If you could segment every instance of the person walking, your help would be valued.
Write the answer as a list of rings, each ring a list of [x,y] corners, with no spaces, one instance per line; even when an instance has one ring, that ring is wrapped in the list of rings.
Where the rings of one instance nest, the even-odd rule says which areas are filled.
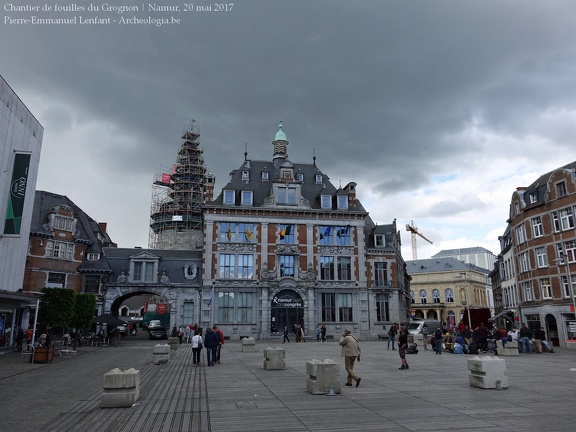
[[[321,326],[321,340],[322,342],[326,342],[327,341],[326,336],[327,330],[325,325],[323,323]]]
[[[406,328],[402,326],[400,330],[398,341],[398,345],[399,355],[401,359],[402,364],[399,369],[402,370],[409,369],[406,358],[406,353],[408,345],[408,337]]]
[[[195,367],[200,364],[201,356],[200,358],[202,347],[203,349],[203,341],[202,336],[199,335],[199,331],[195,329],[194,334],[194,335],[191,340],[192,344],[193,362],[193,366]]]
[[[387,347],[388,351],[390,348],[390,343],[392,343],[392,350],[395,350],[394,346],[395,342],[395,338],[397,333],[396,323],[394,323],[391,327],[388,332],[388,342]]]
[[[221,351],[224,344],[224,335],[222,331],[216,326],[218,325],[214,325],[213,328],[214,332],[216,332],[218,336],[219,340],[219,343],[217,347],[216,353],[216,357],[215,362],[219,363],[220,365],[220,361]]]
[[[321,331],[320,324],[318,324],[315,330],[316,337],[316,341],[319,342],[321,341]]]
[[[344,357],[345,361],[345,369],[347,373],[347,380],[345,384],[347,386],[352,386],[352,381],[356,381],[356,388],[360,385],[361,378],[354,372],[354,365],[356,360],[360,361],[360,355],[361,351],[357,341],[352,335],[350,331],[346,329],[343,333],[339,341],[339,345],[341,346],[341,357]]]
[[[219,344],[219,334],[215,332],[209,325],[206,330],[204,338],[204,342],[207,352],[207,361],[209,367],[213,366],[216,360],[216,356],[217,348]]]
[[[442,344],[443,330],[441,325],[439,325],[434,334],[434,344],[433,348],[437,355],[438,354],[442,354]]]
[[[424,350],[428,351],[427,345],[428,343],[428,332],[429,330],[427,324],[424,324],[422,329],[423,339],[423,344]]]
[[[284,327],[283,338],[283,343],[288,342],[290,342],[289,338],[289,334],[288,327],[286,326]]]

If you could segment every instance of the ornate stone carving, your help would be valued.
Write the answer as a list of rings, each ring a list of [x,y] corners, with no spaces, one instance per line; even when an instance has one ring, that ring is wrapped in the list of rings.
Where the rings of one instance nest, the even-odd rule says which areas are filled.
[[[170,284],[170,280],[168,276],[167,275],[165,270],[163,270],[160,278],[160,282],[164,284]]]
[[[300,253],[299,249],[297,245],[278,245],[275,253],[279,255],[300,255]]]
[[[348,255],[353,255],[354,253],[354,247],[350,246],[319,246],[318,249],[318,253],[321,254],[327,254]]]
[[[256,244],[229,243],[218,243],[218,251],[223,252],[252,252],[256,251]]]
[[[127,276],[128,276],[125,272],[123,268],[122,270],[118,277],[117,278],[117,283],[125,283],[127,280]]]

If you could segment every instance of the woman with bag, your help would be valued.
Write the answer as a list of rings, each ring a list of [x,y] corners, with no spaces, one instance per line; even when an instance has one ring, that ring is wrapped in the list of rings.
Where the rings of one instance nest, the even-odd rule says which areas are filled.
[[[200,354],[203,347],[203,340],[201,335],[200,337],[199,331],[197,328],[194,332],[194,336],[192,338],[192,342],[193,362],[193,366],[196,367],[200,362]]]

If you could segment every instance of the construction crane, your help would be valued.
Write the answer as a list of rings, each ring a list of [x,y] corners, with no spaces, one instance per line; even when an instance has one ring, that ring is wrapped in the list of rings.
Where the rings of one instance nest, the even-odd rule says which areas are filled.
[[[406,230],[410,232],[411,232],[412,248],[412,250],[413,260],[417,260],[417,248],[416,235],[420,236],[422,238],[431,244],[433,244],[433,242],[424,236],[415,225],[413,221],[411,221],[411,224],[406,224]]]

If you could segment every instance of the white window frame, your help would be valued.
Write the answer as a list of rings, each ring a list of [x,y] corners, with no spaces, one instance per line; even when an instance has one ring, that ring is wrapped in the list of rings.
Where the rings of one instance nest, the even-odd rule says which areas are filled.
[[[331,209],[332,205],[332,199],[331,195],[321,195],[321,208],[324,209]]]
[[[519,255],[519,263],[520,271],[522,272],[526,272],[530,270],[528,252],[524,252]]]
[[[304,174],[302,173],[297,173],[296,176],[296,181],[300,182],[304,182]]]
[[[543,278],[539,280],[542,298],[545,299],[552,299],[552,290],[550,280],[549,278]]]
[[[283,205],[293,205],[297,204],[297,200],[296,196],[297,192],[297,188],[291,187],[279,186],[277,189],[278,195],[277,200],[278,204]]]
[[[531,194],[530,192],[529,199],[530,203],[533,204],[537,202],[537,192],[532,192]]]
[[[526,236],[524,226],[524,224],[522,223],[516,227],[515,230],[516,237],[518,244],[524,243],[526,240]]]
[[[75,222],[74,218],[69,217],[60,215],[54,215],[52,219],[52,228],[56,230],[74,232],[74,222]]]
[[[345,195],[338,195],[337,198],[337,205],[339,210],[347,210],[348,208],[348,197]]]
[[[538,268],[543,268],[548,267],[548,262],[547,258],[546,247],[542,246],[543,247],[539,247],[535,248],[535,252],[537,265]]]
[[[385,236],[380,234],[378,234],[374,236],[375,247],[384,247],[385,245]]]
[[[267,171],[262,171],[261,176],[263,181],[269,181],[269,172]]]
[[[543,235],[543,231],[542,220],[540,216],[537,216],[531,219],[533,237],[535,238],[544,236]]]
[[[98,261],[100,258],[100,253],[88,253],[87,256],[87,260],[90,261]]]
[[[151,259],[141,259],[135,258],[130,261],[130,282],[135,283],[157,283],[158,265],[158,261]],[[141,273],[139,274],[137,273],[136,268],[141,263]]]
[[[63,242],[52,240],[48,240],[46,243],[46,249],[45,256],[51,258],[61,259],[66,260],[73,260],[74,256],[74,243]]]
[[[556,187],[556,191],[558,199],[559,198],[567,195],[566,181],[560,181],[555,185]]]
[[[323,182],[323,175],[319,174],[316,174],[315,177],[316,184],[322,184]]]
[[[250,172],[246,170],[243,170],[242,173],[242,180],[249,180],[250,178]]]
[[[574,223],[573,212],[571,207],[567,208],[566,208],[559,211],[559,214],[561,230],[566,230],[573,229],[574,227]]]

